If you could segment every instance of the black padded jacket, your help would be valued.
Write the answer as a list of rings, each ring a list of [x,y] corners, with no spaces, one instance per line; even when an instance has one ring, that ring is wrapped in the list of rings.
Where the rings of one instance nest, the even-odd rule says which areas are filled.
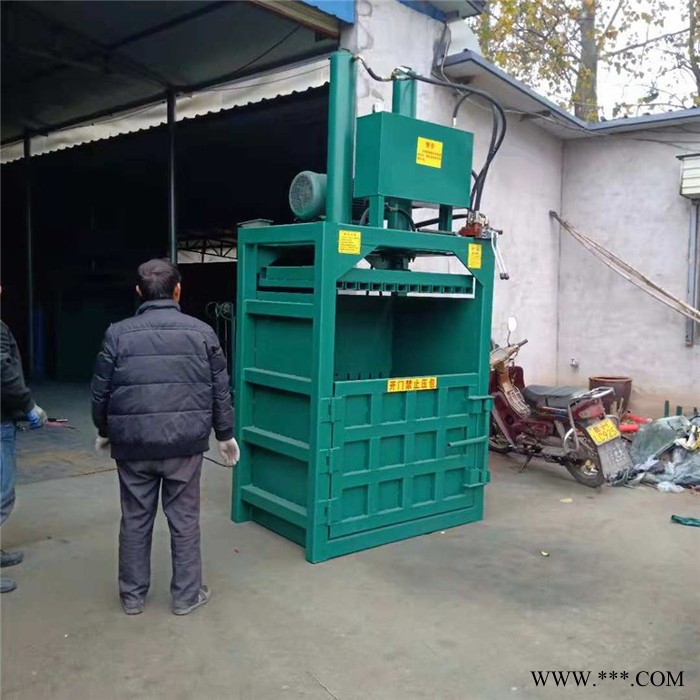
[[[1,326],[0,344],[1,382],[0,394],[2,421],[10,421],[24,417],[34,406],[30,391],[25,383],[20,354],[14,337],[9,328],[4,322],[0,322]]]
[[[92,385],[92,417],[100,435],[110,439],[112,458],[119,460],[152,460],[195,455],[208,450],[210,433],[214,429],[217,440],[224,441],[233,437],[233,412],[226,361],[216,335],[210,326],[181,312],[178,304],[170,299],[144,302],[133,317],[111,325],[107,331],[97,360]]]

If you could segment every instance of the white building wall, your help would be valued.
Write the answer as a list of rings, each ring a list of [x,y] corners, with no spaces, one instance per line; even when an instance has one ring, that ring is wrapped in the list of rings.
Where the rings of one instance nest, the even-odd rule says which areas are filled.
[[[690,202],[679,195],[679,154],[688,152],[682,140],[695,138],[677,127],[593,138],[566,142],[564,153],[563,214],[577,229],[591,236],[666,289],[685,299],[687,278]],[[584,384],[589,376],[600,374],[630,375],[633,379],[633,408],[650,415],[660,415],[664,400],[688,407],[700,405],[700,345],[685,346],[685,318],[651,298],[599,262],[563,231],[560,277],[559,382]],[[579,370],[568,366],[572,357],[579,362]]]
[[[530,344],[522,351],[521,358],[529,383],[553,383],[556,377],[557,307],[559,236],[550,224],[549,209],[559,210],[561,201],[562,146],[560,140],[530,122],[521,122],[519,116],[511,115],[504,144],[491,167],[481,207],[489,216],[493,227],[505,230],[501,242],[511,276],[510,281],[496,280],[493,326],[493,337],[503,343],[506,335],[505,322],[508,315],[517,315],[520,325],[518,336],[529,338]],[[430,75],[435,46],[442,33],[442,24],[392,0],[359,0],[357,4],[357,23],[343,35],[343,47],[362,54],[374,70],[381,75],[388,75],[396,66],[407,65],[424,75]],[[419,83],[417,113],[418,118],[449,125],[456,98],[454,92],[441,88]],[[491,118],[489,109],[468,103],[460,115],[458,127],[475,133],[475,168],[479,169],[485,157],[491,133]],[[374,82],[360,66],[358,73],[357,96],[357,115],[369,114],[378,101],[391,110],[391,84]],[[443,261],[435,260],[432,268],[437,270]]]

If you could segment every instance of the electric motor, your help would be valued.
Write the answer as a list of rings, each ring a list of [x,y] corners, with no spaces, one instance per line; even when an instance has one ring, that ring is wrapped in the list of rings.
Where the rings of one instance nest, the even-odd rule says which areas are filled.
[[[296,175],[292,181],[289,191],[289,202],[291,210],[299,220],[306,221],[317,219],[325,214],[326,200],[327,178],[326,174],[321,174],[310,171],[302,171]]]

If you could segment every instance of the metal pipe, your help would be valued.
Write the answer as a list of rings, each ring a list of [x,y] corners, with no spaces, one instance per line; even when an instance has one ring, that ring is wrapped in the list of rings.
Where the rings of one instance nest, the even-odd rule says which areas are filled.
[[[488,435],[483,436],[461,440],[448,442],[447,445],[448,448],[452,448],[466,446],[483,443],[488,441]]]
[[[167,119],[168,141],[168,244],[169,258],[173,263],[177,263],[177,233],[176,210],[175,165],[175,135],[176,113],[176,96],[173,91],[169,91],[167,97]]]
[[[392,113],[399,114],[415,118],[416,114],[417,93],[416,86],[416,81],[412,79],[398,79],[393,82],[392,99]]]
[[[393,82],[392,99],[392,113],[415,118],[416,114],[416,102],[417,92],[415,79],[398,79]],[[411,230],[412,201],[403,199],[391,199],[387,201],[389,206],[388,227],[395,230]]]
[[[698,303],[698,295],[697,291],[698,279],[698,230],[700,202],[693,200],[691,208],[689,239],[688,270],[687,287],[687,301],[691,306],[696,307]],[[687,346],[693,346],[695,341],[696,323],[692,318],[686,318],[686,336],[685,340]]]
[[[29,379],[33,375],[34,369],[34,298],[33,275],[33,237],[32,214],[32,179],[31,156],[31,137],[25,133],[23,142],[24,148],[25,190],[25,223],[26,245],[27,285],[27,366]]]
[[[326,216],[328,221],[338,223],[351,223],[352,212],[353,168],[355,128],[355,88],[356,68],[352,54],[345,51],[339,51],[332,54],[330,60],[330,85],[328,131],[327,176],[327,199]]]
[[[452,231],[453,221],[453,208],[448,205],[440,205],[439,210],[439,219],[438,223],[440,231]]]

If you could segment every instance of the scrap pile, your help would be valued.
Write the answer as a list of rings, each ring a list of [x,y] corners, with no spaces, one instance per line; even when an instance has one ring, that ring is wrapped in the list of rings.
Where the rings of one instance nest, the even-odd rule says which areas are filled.
[[[630,450],[631,459],[634,466],[618,473],[611,480],[612,485],[635,485],[643,482],[654,484],[660,491],[673,492],[681,492],[685,488],[700,490],[700,413],[688,419],[684,416],[674,416],[663,418],[641,426]]]

